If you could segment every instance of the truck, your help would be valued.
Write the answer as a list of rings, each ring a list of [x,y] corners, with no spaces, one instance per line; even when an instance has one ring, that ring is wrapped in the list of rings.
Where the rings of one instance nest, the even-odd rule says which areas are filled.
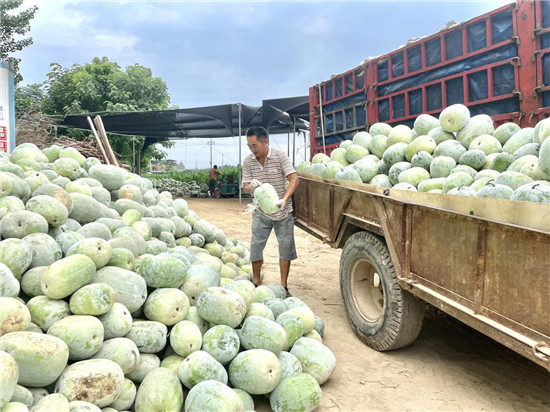
[[[309,88],[310,123],[310,148],[311,156],[317,153],[330,153],[341,141],[349,139],[358,131],[369,129],[370,125],[380,122],[411,125],[417,115],[422,113],[437,115],[447,106],[457,103],[465,104],[472,114],[489,114],[497,126],[506,122],[514,122],[523,127],[532,127],[540,120],[550,115],[550,1],[519,0],[460,24],[454,24],[430,36],[409,41],[405,46],[386,54],[365,60],[362,64]]]
[[[295,225],[333,247],[342,249],[339,268],[340,289],[349,322],[358,337],[374,350],[387,351],[402,348],[414,342],[421,329],[425,308],[428,303],[535,362],[550,371],[550,209],[549,204],[468,197],[380,188],[371,185],[321,178],[300,172],[300,183],[294,195]]]
[[[301,182],[294,195],[295,225],[333,247],[342,249],[339,269],[340,289],[349,322],[358,337],[374,350],[389,351],[412,344],[421,330],[426,303],[430,304],[535,362],[550,371],[550,255],[550,207],[545,204],[405,191],[319,177],[299,172]],[[550,114],[550,2],[519,0],[460,24],[452,24],[435,34],[409,42],[393,52],[365,60],[362,64],[309,89],[311,158],[318,153],[330,154],[343,141],[379,122],[412,126],[418,114],[438,115],[444,108],[457,103],[466,105],[472,115],[489,114],[496,125],[512,121],[522,127],[531,127]]]

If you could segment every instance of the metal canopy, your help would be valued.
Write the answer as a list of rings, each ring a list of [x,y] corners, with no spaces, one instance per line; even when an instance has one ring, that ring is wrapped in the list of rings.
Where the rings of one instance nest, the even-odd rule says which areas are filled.
[[[262,106],[258,107],[241,104],[231,104],[172,110],[133,112],[112,112],[94,113],[101,115],[106,131],[110,133],[125,135],[140,135],[152,140],[161,139],[215,138],[240,136],[243,129],[255,126],[262,126],[268,128],[271,134],[285,133],[294,130],[309,130],[309,124],[307,120],[309,116],[308,96],[264,100]],[[88,113],[87,114],[68,115],[57,125],[65,127],[90,130],[87,120]]]
[[[295,145],[295,132],[309,130],[309,96],[299,96],[286,98],[263,100],[261,107],[249,106],[241,103],[171,110],[134,112],[111,112],[93,113],[101,116],[106,133],[133,136],[133,135],[146,136],[144,147],[160,140],[171,139],[206,138],[239,137],[239,165],[242,165],[241,141],[243,130],[255,126],[264,126],[270,134],[293,133],[293,140]],[[66,115],[57,126],[87,130],[91,130],[87,119],[90,114]],[[242,197],[242,170],[239,176],[239,201]]]

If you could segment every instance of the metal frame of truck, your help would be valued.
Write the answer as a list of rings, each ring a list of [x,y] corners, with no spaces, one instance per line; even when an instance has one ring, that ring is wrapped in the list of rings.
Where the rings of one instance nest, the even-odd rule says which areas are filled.
[[[343,249],[340,262],[340,287],[349,321],[359,338],[374,349],[383,351],[397,349],[411,344],[420,332],[425,306],[425,301],[544,367],[550,371],[550,209],[548,204],[430,194],[379,188],[370,185],[323,179],[299,173],[301,182],[294,196],[297,226],[334,247]]]
[[[528,0],[517,1],[407,45],[401,48],[368,61],[348,71],[310,88],[310,125],[311,155],[325,151],[329,154],[339,143],[329,142],[323,148],[322,133],[328,137],[347,132],[351,133],[369,128],[372,124],[380,121],[392,124],[411,122],[420,112],[436,115],[448,105],[461,102],[472,109],[486,105],[491,108],[482,112],[491,115],[497,125],[506,122],[515,122],[524,127],[534,126],[537,121],[550,115],[550,7],[543,7],[543,2]],[[414,77],[471,58],[481,58],[489,53],[496,53],[504,47],[513,45],[518,48],[515,55],[465,71],[427,81],[420,81],[391,93],[381,95],[380,90],[393,82]],[[504,14],[511,15],[512,31],[510,38],[493,40],[492,23]],[[482,98],[472,98],[468,82],[469,76],[485,74],[487,85],[487,95]],[[496,93],[493,86],[498,86],[499,79],[495,75],[495,71],[507,66],[514,69],[514,84],[501,86],[506,92]],[[485,46],[471,51],[468,45],[471,28],[484,24]],[[447,97],[451,82],[461,79],[462,101],[452,101]],[[461,52],[447,56],[447,39],[454,34],[461,38]],[[427,48],[435,42],[439,46],[441,54],[439,62],[427,62]],[[415,91],[421,93],[422,109],[417,112],[410,112],[409,99]],[[441,107],[432,107],[427,91],[432,86],[440,89]],[[409,71],[408,57],[413,50],[420,51],[421,65]],[[510,99],[517,101],[518,110],[503,112],[495,105]],[[394,106],[396,99],[405,100],[404,112],[395,113]],[[343,125],[341,129],[326,132],[327,120]],[[383,119],[380,114],[382,101],[389,106],[389,117]],[[398,56],[402,68],[397,75],[393,75],[393,62]],[[387,67],[388,78],[379,79],[379,66]],[[352,104],[344,103],[352,97]]]

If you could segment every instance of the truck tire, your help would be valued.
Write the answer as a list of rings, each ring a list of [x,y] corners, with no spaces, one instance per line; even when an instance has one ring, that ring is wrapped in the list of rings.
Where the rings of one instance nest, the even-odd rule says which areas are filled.
[[[414,342],[421,330],[425,307],[424,303],[402,288],[398,282],[396,272],[387,248],[383,240],[367,232],[358,232],[351,236],[347,241],[343,249],[340,262],[340,288],[348,318],[355,333],[365,344],[378,351],[387,351],[406,347]]]

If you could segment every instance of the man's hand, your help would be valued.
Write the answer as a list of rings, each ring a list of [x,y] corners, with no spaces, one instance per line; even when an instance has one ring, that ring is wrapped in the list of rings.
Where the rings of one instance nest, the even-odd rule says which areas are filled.
[[[258,179],[253,179],[249,184],[249,190],[252,191],[252,192],[262,184]]]
[[[286,203],[283,199],[279,199],[276,204],[277,210],[276,208],[276,213],[282,212],[284,210]]]

